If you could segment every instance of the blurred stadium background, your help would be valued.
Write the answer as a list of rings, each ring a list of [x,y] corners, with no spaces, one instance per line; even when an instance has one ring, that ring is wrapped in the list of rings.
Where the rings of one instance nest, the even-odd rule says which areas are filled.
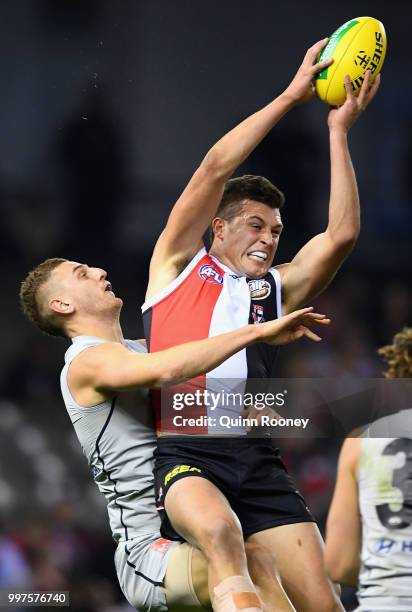
[[[363,230],[355,251],[317,305],[334,319],[321,347],[304,343],[282,350],[278,375],[290,377],[376,377],[382,370],[375,351],[405,324],[411,324],[410,249],[412,222],[412,90],[409,41],[412,5],[401,0],[366,2],[306,1],[276,2],[161,0],[4,0],[0,5],[0,62],[3,81],[1,100],[0,176],[2,295],[0,398],[0,587],[28,587],[71,590],[73,610],[103,612],[129,609],[120,596],[112,566],[113,548],[108,528],[104,503],[94,486],[60,398],[58,379],[66,343],[42,336],[23,319],[18,306],[19,283],[29,269],[49,256],[61,256],[105,267],[116,292],[125,299],[123,323],[127,337],[142,337],[140,307],[144,297],[150,253],[170,208],[209,146],[233,125],[281,92],[296,69],[307,47],[353,16],[370,14],[384,21],[389,43],[381,92],[349,136],[363,208]],[[327,108],[316,100],[291,112],[240,170],[269,176],[286,194],[285,226],[277,261],[285,261],[313,234],[323,228],[327,212],[329,179]],[[282,440],[283,457],[323,527],[334,482],[337,443],[327,440]],[[349,610],[354,600],[349,591],[344,595]]]

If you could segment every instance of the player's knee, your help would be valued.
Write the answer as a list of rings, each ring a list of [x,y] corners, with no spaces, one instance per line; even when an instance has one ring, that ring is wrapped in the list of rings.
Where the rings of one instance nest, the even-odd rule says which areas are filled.
[[[307,612],[319,612],[320,609],[323,612],[340,612],[343,610],[339,595],[338,593],[332,584],[329,584],[322,589],[319,589],[312,597],[308,598],[310,601],[310,607]]]
[[[234,518],[223,516],[215,518],[209,525],[203,526],[198,537],[202,549],[207,557],[212,557],[226,553],[233,554],[239,549],[243,549],[243,540],[241,528],[239,522]]]

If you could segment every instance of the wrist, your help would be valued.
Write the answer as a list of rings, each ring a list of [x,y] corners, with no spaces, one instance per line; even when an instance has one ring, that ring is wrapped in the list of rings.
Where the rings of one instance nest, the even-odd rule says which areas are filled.
[[[350,128],[339,125],[335,125],[337,126],[331,125],[333,126],[329,126],[329,130],[330,138],[338,138],[342,139],[343,138],[347,138],[347,136],[349,129]]]
[[[248,338],[249,340],[248,344],[252,344],[263,341],[264,334],[264,330],[262,326],[262,324],[249,324],[247,327]]]
[[[286,111],[290,110],[297,105],[298,105],[301,100],[300,97],[286,89],[286,90],[279,95],[278,100],[280,100],[286,107]]]

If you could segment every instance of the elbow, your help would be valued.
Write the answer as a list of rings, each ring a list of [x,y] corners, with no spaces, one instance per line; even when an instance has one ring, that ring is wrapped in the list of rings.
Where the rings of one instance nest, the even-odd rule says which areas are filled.
[[[331,236],[334,246],[334,250],[339,253],[346,254],[348,255],[353,249],[357,241],[360,232],[360,228],[356,227],[344,231],[340,231],[333,234]]]
[[[358,568],[353,565],[350,561],[341,557],[337,557],[326,554],[325,555],[325,570],[330,579],[334,582],[347,585],[356,586],[357,574]]]
[[[360,226],[357,226],[342,234],[340,238],[342,244],[347,247],[351,249],[354,247],[358,239],[360,231]]]
[[[219,150],[217,146],[213,146],[209,151],[203,160],[200,167],[209,180],[217,180],[219,181],[226,180],[230,177],[234,170],[225,157]]]
[[[160,388],[166,386],[172,382],[169,372],[165,371],[160,371],[154,375],[151,381],[150,386],[152,388]]]
[[[154,378],[152,386],[155,387],[164,387],[181,382],[186,377],[182,376],[182,372],[176,368],[168,366],[159,369]]]
[[[342,236],[339,241],[337,246],[338,250],[344,253],[349,255],[355,247],[359,233],[352,233],[354,234],[346,235]]]
[[[325,569],[327,574],[332,581],[336,583],[344,583],[344,579],[346,575],[345,567],[341,564],[335,563],[331,565],[326,562],[325,565]]]
[[[169,385],[173,374],[170,367],[166,364],[162,363],[163,360],[159,358],[156,353],[151,353],[147,355],[147,367],[144,371],[140,371],[143,381],[143,386],[150,388],[159,388],[169,383]]]

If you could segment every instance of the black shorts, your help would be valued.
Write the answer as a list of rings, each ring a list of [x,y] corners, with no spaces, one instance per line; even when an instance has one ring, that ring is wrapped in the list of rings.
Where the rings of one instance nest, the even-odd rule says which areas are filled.
[[[173,540],[183,540],[173,528],[164,509],[164,502],[167,492],[174,482],[188,476],[196,476],[205,478],[214,484],[224,494],[240,521],[245,539],[252,534],[269,528],[294,523],[315,521],[302,496],[297,490],[282,461],[278,450],[274,448],[271,439],[243,438],[173,437],[158,438],[158,445],[155,451],[155,466],[154,470],[155,482],[156,504],[162,522],[161,533],[163,537]]]

